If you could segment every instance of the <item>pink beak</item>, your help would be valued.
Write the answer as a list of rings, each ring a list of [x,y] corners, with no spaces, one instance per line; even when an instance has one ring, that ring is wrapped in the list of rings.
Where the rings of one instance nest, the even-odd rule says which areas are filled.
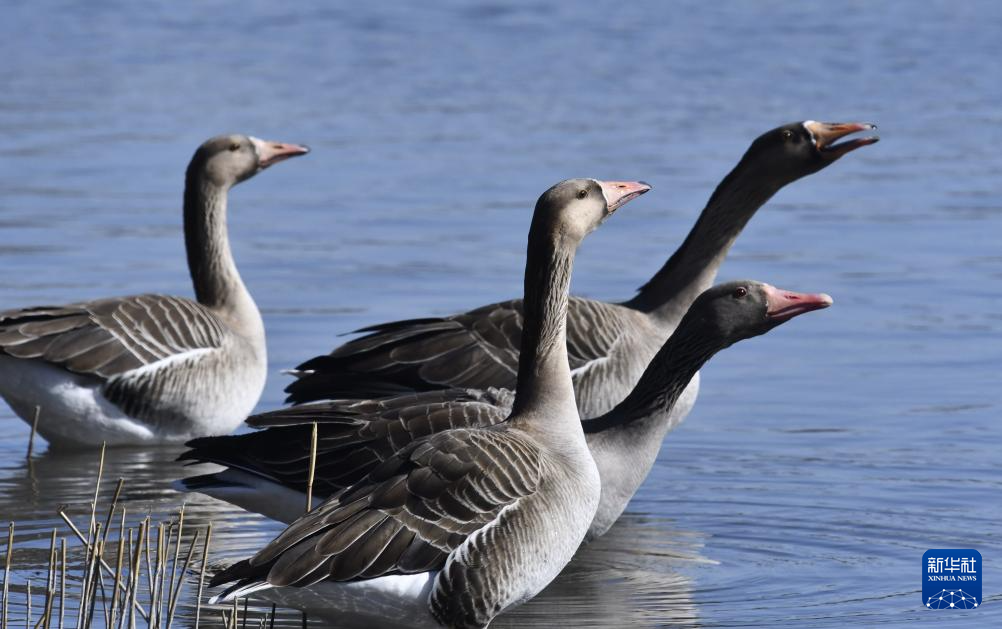
[[[834,302],[829,295],[823,293],[815,294],[800,293],[778,289],[765,283],[764,288],[767,300],[767,315],[770,319],[785,321],[804,313],[829,307]]]
[[[266,168],[280,161],[301,155],[307,154],[310,150],[307,146],[288,143],[274,142],[251,137],[250,138],[256,149],[258,154],[260,168]]]
[[[650,190],[651,186],[645,182],[633,181],[598,181],[606,201],[609,213],[613,213],[620,207],[634,198],[643,194]]]

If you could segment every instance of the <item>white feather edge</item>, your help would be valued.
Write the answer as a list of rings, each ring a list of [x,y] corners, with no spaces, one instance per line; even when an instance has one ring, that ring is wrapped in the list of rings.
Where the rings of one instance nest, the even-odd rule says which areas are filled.
[[[262,581],[233,586],[210,599],[210,604],[224,603],[259,592],[267,599],[279,604],[305,609],[310,612],[329,616],[343,613],[368,615],[387,620],[410,623],[416,620],[414,614],[420,612],[422,620],[431,620],[429,601],[432,588],[442,587],[438,577],[441,571],[437,570],[409,575],[392,575],[370,579],[346,582],[325,581],[301,588],[277,587]],[[446,571],[455,562],[464,563],[469,560],[469,548],[490,529],[496,526],[505,514],[519,505],[520,499],[503,507],[493,519],[469,535],[464,542],[449,554],[442,571]],[[389,615],[384,612],[391,611],[395,612]]]

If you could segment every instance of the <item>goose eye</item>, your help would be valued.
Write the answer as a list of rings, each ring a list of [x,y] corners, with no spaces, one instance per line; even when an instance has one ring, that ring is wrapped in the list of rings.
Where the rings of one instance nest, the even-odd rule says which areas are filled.
[[[229,151],[236,151],[240,148],[240,144],[235,142],[229,146]]]
[[[739,287],[734,290],[733,295],[736,298],[744,298],[747,294],[747,289],[744,287]]]
[[[577,196],[578,199],[583,199],[588,195],[587,190],[583,189],[582,189],[578,191]]]
[[[790,140],[792,139],[794,135],[792,131],[788,129],[782,132],[782,137],[783,135],[784,140]]]

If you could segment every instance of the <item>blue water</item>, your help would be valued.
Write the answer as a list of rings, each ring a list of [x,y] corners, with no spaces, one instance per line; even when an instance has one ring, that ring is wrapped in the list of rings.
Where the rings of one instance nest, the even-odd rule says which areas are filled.
[[[232,191],[231,236],[243,276],[261,306],[269,333],[270,380],[259,409],[279,407],[288,368],[343,341],[337,335],[377,321],[457,311],[519,294],[528,216],[537,194],[559,179],[575,176],[644,179],[656,187],[587,240],[575,271],[574,292],[603,299],[627,299],[680,242],[714,187],[759,133],[795,119],[877,122],[883,140],[782,191],[756,216],[734,247],[720,278],[753,278],[796,290],[829,292],[836,305],[723,353],[703,371],[702,397],[686,424],[669,437],[656,467],[617,528],[580,557],[542,597],[497,622],[497,626],[911,626],[988,626],[1002,623],[1002,430],[999,425],[1002,372],[1002,111],[998,63],[1002,6],[995,2],[715,3],[645,2],[364,3],[323,6],[264,2],[6,3],[0,23],[0,309],[147,291],[190,295],[180,232],[182,172],[194,148],[209,135],[232,131],[312,145],[312,155],[277,167]],[[23,524],[17,543],[45,545],[60,502],[87,503],[94,459],[40,455],[29,470],[22,459],[29,429],[4,406],[0,411],[0,518]],[[118,454],[135,509],[168,512],[187,499],[193,521],[218,521],[213,557],[222,563],[251,553],[279,529],[207,499],[175,494],[165,481],[180,474],[169,452]],[[986,605],[970,613],[925,611],[919,596],[922,552],[937,547],[974,547],[984,555]],[[18,580],[35,574],[36,564],[16,564]]]

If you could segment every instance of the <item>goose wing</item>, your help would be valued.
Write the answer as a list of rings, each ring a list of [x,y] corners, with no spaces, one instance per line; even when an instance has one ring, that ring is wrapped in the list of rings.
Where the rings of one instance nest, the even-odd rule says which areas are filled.
[[[406,320],[373,326],[357,331],[367,333],[335,349],[330,354],[313,358],[297,367],[297,380],[287,386],[288,402],[296,403],[344,397],[376,397],[410,392],[448,388],[474,388],[501,387],[511,389],[515,387],[523,323],[522,300],[513,300],[489,305],[452,317]],[[568,351],[571,369],[586,373],[590,365],[605,361],[621,337],[631,327],[635,313],[625,306],[580,298],[570,298],[568,310]]]
[[[39,359],[77,373],[89,375],[104,380],[194,351],[220,347],[225,333],[224,324],[217,316],[196,302],[182,298],[158,295],[139,295],[52,307],[44,306],[0,312],[0,352],[18,358]]]
[[[221,347],[228,332],[223,321],[197,302],[177,297],[147,294],[143,295],[104,299],[55,307],[38,307],[0,312],[0,353],[18,358],[40,360],[74,373],[94,378],[100,385],[103,396],[129,416],[156,424],[169,424],[185,420],[185,412],[170,406],[171,391],[184,389],[196,375],[190,367],[205,355]]]
[[[307,586],[324,580],[347,581],[397,574],[413,574],[442,568],[448,556],[479,531],[489,528],[504,510],[537,492],[541,475],[541,452],[532,442],[510,431],[493,429],[461,429],[439,433],[413,443],[386,460],[362,482],[343,491],[297,521],[253,557],[231,566],[213,578],[212,585],[237,581],[228,594],[261,583],[273,586]]]
[[[312,422],[318,422],[318,436],[313,495],[324,498],[365,479],[368,474],[399,450],[424,437],[451,429],[485,427],[500,423],[509,415],[514,395],[508,390],[489,389],[485,391],[450,389],[365,401],[340,400],[292,407],[249,417],[247,423],[252,426],[266,429],[240,435],[201,438],[189,442],[190,450],[181,455],[180,460],[214,463],[242,470],[299,491],[305,491],[309,466]]]

